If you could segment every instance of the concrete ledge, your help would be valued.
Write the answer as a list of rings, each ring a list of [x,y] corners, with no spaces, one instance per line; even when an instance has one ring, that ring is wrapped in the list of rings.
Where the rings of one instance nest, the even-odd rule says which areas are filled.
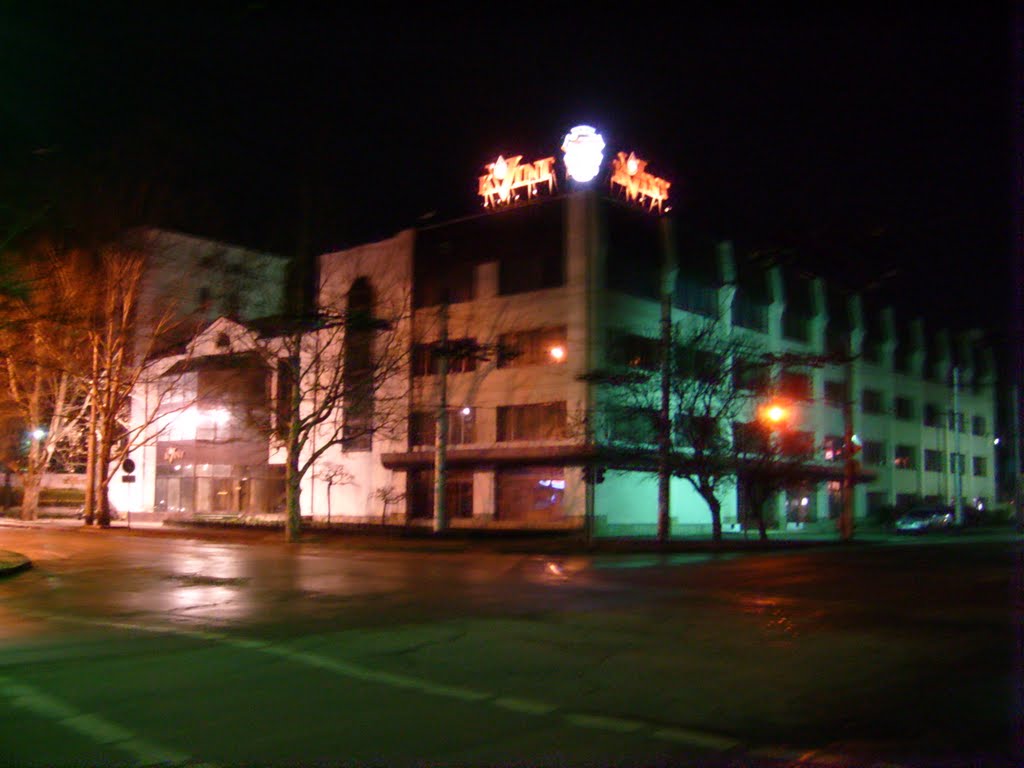
[[[23,555],[12,551],[0,550],[0,577],[16,573],[29,568],[32,566],[31,561]]]

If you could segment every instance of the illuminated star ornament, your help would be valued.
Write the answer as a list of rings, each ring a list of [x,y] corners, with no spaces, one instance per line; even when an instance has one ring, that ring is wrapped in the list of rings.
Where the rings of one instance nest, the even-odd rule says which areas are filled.
[[[662,212],[664,204],[667,200],[671,183],[663,179],[646,172],[647,161],[640,159],[632,152],[627,156],[625,152],[618,152],[616,157],[612,159],[612,173],[610,184],[613,192],[617,186],[621,189],[627,200],[645,206],[650,211]]]
[[[575,126],[565,137],[562,146],[567,177],[585,184],[595,178],[600,171],[605,145],[604,139],[593,127],[585,125]]]
[[[483,199],[484,208],[495,208],[517,202],[525,192],[526,199],[530,199],[537,195],[541,185],[546,184],[549,193],[555,188],[555,160],[552,156],[529,163],[523,163],[521,155],[506,158],[500,154],[495,161],[485,166],[487,173],[479,177],[478,193]]]

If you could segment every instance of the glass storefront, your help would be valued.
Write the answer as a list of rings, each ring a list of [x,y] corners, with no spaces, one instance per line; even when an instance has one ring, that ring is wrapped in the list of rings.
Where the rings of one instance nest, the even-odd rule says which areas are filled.
[[[198,463],[162,464],[157,465],[154,507],[156,511],[185,515],[222,514],[267,514],[283,512],[285,495],[284,465],[241,465]]]
[[[496,519],[541,522],[559,520],[565,517],[564,497],[565,493],[565,473],[562,467],[531,467],[529,468],[501,469],[496,472]]]

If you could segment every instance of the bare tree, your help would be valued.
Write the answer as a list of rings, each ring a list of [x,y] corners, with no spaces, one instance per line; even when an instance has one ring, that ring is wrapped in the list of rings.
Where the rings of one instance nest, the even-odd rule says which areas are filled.
[[[258,342],[267,365],[277,371],[276,418],[268,427],[271,437],[286,451],[286,540],[297,541],[301,534],[300,492],[303,479],[330,449],[340,447],[343,451],[368,450],[375,438],[391,438],[404,429],[408,399],[408,361],[410,346],[403,318],[409,304],[400,300],[389,306],[375,306],[352,289],[345,306],[324,306],[317,314],[293,321],[287,333]]]
[[[75,279],[77,255],[66,252],[49,240],[40,240],[33,243],[22,256],[19,275],[24,290],[7,296],[4,309],[5,321],[0,329],[0,367],[8,401],[20,418],[21,429],[26,431],[27,444],[22,463],[24,474],[22,516],[27,520],[37,516],[42,479],[59,447],[77,434],[86,402],[83,396],[78,375],[83,363],[82,334],[76,315],[82,301],[82,284]]]
[[[355,479],[353,474],[342,465],[334,463],[325,463],[319,467],[315,473],[315,477],[327,483],[327,521],[329,526],[331,519],[331,505],[332,489],[334,485],[349,485],[353,483]]]

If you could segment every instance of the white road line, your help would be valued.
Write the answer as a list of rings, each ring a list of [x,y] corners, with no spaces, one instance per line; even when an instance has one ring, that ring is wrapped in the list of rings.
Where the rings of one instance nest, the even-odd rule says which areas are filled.
[[[105,626],[141,632],[171,633],[269,655],[332,672],[353,679],[468,702],[488,702],[500,708],[525,714],[541,716],[556,713],[560,707],[541,701],[499,695],[470,688],[440,684],[419,678],[368,668],[357,664],[311,652],[295,650],[265,641],[182,627],[154,626],[128,622],[116,622],[36,612],[37,616],[54,620],[98,626]],[[642,720],[568,711],[562,717],[563,721],[573,726],[617,733],[635,733],[650,729],[654,738],[691,745],[707,750],[726,751],[741,746],[738,740],[684,728],[654,726]]]
[[[191,760],[189,755],[142,738],[118,724],[97,714],[82,712],[67,703],[33,687],[6,676],[0,676],[0,694],[6,698],[16,707],[26,710],[86,737],[98,744],[113,747],[129,755],[142,764],[149,765],[165,764],[174,765],[183,764]],[[202,764],[209,768],[214,767],[208,764]]]

